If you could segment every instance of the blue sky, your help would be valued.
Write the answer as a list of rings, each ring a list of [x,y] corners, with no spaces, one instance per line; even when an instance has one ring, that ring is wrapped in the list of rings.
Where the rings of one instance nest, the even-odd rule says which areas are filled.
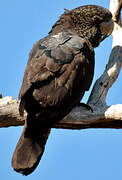
[[[22,127],[11,127],[9,128],[0,128],[0,179],[11,180],[22,180],[27,179],[32,180],[36,179],[37,180],[43,179],[44,180],[63,180],[68,179],[73,180],[78,179],[89,180],[116,180],[114,179],[121,180],[122,178],[122,130],[102,129],[95,130],[95,129],[87,130],[65,130],[53,129],[47,143],[45,152],[41,161],[37,169],[29,177],[25,177],[13,171],[11,167],[11,158],[15,147],[22,130]],[[51,27],[58,18],[64,11],[64,8],[71,9],[86,4],[97,4],[109,8],[109,0],[86,0],[62,0],[58,1],[54,0],[47,0],[43,1],[39,0],[20,0],[22,1],[14,0],[5,0],[0,2],[0,51],[1,55],[0,82],[0,92],[5,96],[12,96],[17,98],[21,84],[25,67],[27,62],[29,52],[35,42],[45,36],[50,31]],[[94,79],[93,83],[100,75],[104,69],[111,50],[112,37],[108,37],[96,50],[96,62]],[[121,86],[122,88],[122,72],[118,79],[109,92],[107,98],[107,102],[109,105],[122,103]],[[86,102],[90,92],[87,92],[82,101]]]

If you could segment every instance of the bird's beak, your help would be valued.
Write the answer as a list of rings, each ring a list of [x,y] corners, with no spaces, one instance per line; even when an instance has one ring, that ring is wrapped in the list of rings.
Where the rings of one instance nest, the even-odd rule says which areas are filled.
[[[114,23],[112,19],[108,20],[110,21],[104,22],[103,22],[99,25],[101,33],[102,33],[102,36],[99,41],[100,43],[102,41],[109,36],[112,32],[114,27]]]

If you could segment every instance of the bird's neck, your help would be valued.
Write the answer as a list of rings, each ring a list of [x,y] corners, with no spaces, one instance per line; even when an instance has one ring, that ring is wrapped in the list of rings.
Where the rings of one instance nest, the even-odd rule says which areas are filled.
[[[64,13],[60,18],[52,27],[51,31],[48,33],[52,35],[57,34],[64,31],[69,31],[74,33],[80,36],[81,37],[89,40],[93,47],[97,47],[99,45],[99,41],[97,40],[99,40],[101,36],[101,32],[99,31],[98,27],[94,26],[93,27],[89,25],[86,26],[86,24],[77,19],[77,23],[75,18],[75,21],[74,18],[72,14],[68,13]]]
[[[49,34],[56,34],[60,32],[67,31],[68,30],[73,31],[73,25],[72,20],[70,15],[64,14],[60,17],[60,18],[52,27],[51,32],[50,30]]]

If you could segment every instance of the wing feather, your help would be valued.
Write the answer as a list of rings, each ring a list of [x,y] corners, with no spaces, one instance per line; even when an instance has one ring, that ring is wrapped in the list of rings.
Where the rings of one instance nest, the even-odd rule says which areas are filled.
[[[61,105],[59,104],[63,102],[70,103],[74,99],[80,101],[79,98],[81,98],[85,91],[88,90],[90,85],[92,81],[94,70],[94,52],[89,46],[88,42],[77,35],[72,34],[70,33],[64,32],[56,35],[48,36],[42,40],[38,41],[32,50],[30,56],[24,75],[23,83],[20,92],[19,98],[23,100],[27,93],[31,90],[31,95],[39,102],[40,102],[43,107],[48,106]]]

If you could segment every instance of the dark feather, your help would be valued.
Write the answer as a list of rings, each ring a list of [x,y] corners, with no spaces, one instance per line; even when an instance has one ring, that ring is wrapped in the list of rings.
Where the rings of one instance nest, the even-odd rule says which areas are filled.
[[[31,50],[29,58],[25,72],[19,96],[20,102],[20,108],[19,106],[20,115],[22,115],[25,109],[27,113],[27,119],[25,125],[24,130],[15,150],[12,161],[12,165],[15,170],[25,175],[29,174],[35,169],[39,162],[44,151],[45,144],[49,134],[51,128],[54,123],[58,122],[66,115],[71,111],[73,107],[79,104],[85,92],[89,90],[93,78],[94,72],[94,47],[98,46],[100,40],[103,35],[99,27],[102,22],[111,20],[111,13],[107,10],[101,7],[95,6],[84,6],[75,9],[71,11],[66,11],[55,24],[50,32],[48,36],[38,41]]]

